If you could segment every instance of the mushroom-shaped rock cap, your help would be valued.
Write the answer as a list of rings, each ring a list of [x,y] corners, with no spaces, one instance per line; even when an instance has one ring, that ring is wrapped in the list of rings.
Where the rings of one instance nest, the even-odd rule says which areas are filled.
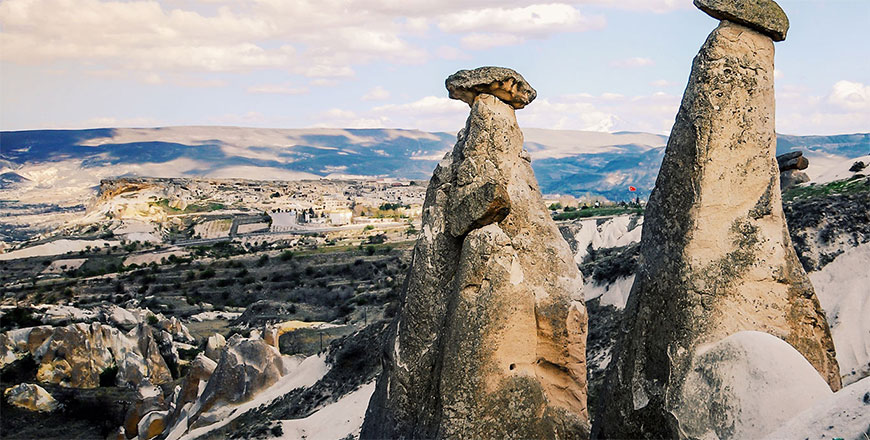
[[[446,79],[445,84],[450,98],[460,100],[471,105],[478,94],[485,93],[495,96],[516,109],[523,108],[535,99],[537,93],[521,75],[512,69],[500,67],[481,67],[473,70],[460,70]]]
[[[717,19],[731,21],[754,29],[769,36],[775,41],[781,41],[785,40],[789,25],[789,21],[785,13],[774,0],[694,0],[694,5],[709,15]]]

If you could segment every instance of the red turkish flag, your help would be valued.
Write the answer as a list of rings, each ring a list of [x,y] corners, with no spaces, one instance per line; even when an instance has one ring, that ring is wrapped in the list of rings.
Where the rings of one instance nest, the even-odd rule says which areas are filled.
[[[629,186],[629,191],[632,192],[636,191],[636,187],[632,186]]]

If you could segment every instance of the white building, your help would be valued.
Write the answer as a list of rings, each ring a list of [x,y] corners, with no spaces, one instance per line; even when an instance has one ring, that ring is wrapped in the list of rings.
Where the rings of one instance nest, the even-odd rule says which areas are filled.
[[[347,209],[339,209],[337,210],[333,210],[328,212],[329,219],[331,224],[336,225],[346,225],[351,223],[353,214],[351,210]]]

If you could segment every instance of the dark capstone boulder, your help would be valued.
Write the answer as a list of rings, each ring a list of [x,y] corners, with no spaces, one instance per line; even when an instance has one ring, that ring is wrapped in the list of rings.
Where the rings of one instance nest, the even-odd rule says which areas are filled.
[[[809,164],[808,159],[805,158],[802,151],[794,151],[777,156],[778,167],[781,172],[792,170],[803,170],[807,168]]]
[[[785,40],[789,25],[788,17],[778,4],[772,0],[694,0],[694,5],[709,15],[717,19],[731,21],[754,29],[770,37],[775,41],[781,41]]]
[[[471,106],[476,96],[482,94],[488,94],[496,97],[510,105],[515,109],[522,109],[536,98],[536,92],[520,74],[511,69],[499,67],[481,67],[473,70],[461,70],[447,78],[445,84],[449,92],[449,97],[463,101]]]

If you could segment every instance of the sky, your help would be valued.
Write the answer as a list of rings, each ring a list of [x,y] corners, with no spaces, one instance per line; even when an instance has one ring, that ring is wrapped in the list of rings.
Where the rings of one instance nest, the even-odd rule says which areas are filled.
[[[0,130],[57,128],[138,127],[181,125],[224,125],[277,128],[333,127],[340,128],[400,128],[455,132],[463,126],[469,110],[466,104],[448,99],[443,79],[458,70],[490,65],[510,67],[521,73],[539,93],[536,101],[517,113],[521,127],[603,131],[639,131],[667,134],[673,123],[695,54],[718,22],[692,6],[691,0],[177,0],[148,1],[56,0],[0,0]],[[779,0],[792,23],[786,40],[776,44],[777,132],[798,135],[870,132],[870,0]]]

